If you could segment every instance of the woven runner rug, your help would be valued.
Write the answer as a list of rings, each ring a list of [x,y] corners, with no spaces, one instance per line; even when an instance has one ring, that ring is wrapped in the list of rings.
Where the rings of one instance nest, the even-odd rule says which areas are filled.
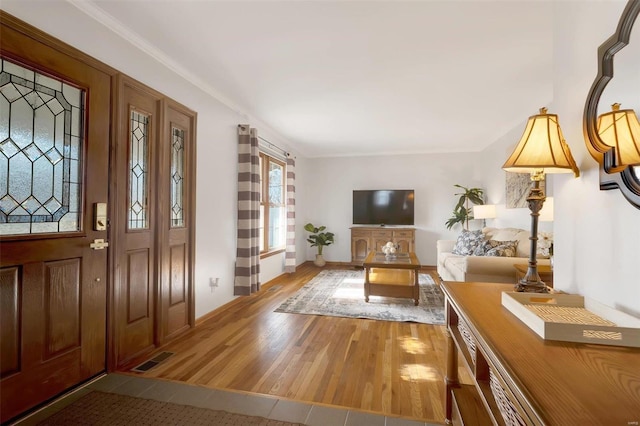
[[[321,315],[405,322],[413,322],[439,325],[444,324],[444,295],[429,274],[419,274],[420,294],[419,306],[415,306],[412,299],[371,296],[368,304],[364,299],[364,271],[354,270],[323,270],[315,277],[277,308],[274,312]]]
[[[237,414],[216,410],[140,398],[117,394],[92,391],[55,414],[39,423],[39,425],[65,426],[74,425],[110,426],[121,425],[149,426],[170,425],[185,425],[264,426],[303,426],[298,423],[292,423],[252,416]]]

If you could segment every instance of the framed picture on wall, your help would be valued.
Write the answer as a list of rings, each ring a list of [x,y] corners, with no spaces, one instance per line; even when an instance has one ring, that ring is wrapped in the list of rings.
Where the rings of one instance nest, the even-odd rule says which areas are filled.
[[[519,173],[505,172],[506,176],[506,208],[529,208],[526,200],[533,185],[529,173]],[[540,187],[546,192],[546,180],[543,179],[540,183]]]

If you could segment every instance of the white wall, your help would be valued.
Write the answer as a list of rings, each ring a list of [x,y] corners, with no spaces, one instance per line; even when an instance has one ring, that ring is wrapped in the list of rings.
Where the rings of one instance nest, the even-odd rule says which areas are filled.
[[[582,173],[579,179],[560,176],[554,181],[556,254],[554,286],[572,293],[580,293],[607,305],[640,317],[640,280],[638,276],[640,260],[640,211],[627,202],[619,191],[600,191],[597,165],[588,153],[584,143],[582,128],[582,115],[586,97],[597,72],[597,47],[614,33],[625,2],[557,2],[556,7],[555,37],[557,42],[555,52],[554,110],[561,117],[563,130]],[[639,97],[636,89],[634,96]]]
[[[311,222],[316,226],[323,225],[336,234],[335,244],[325,248],[323,254],[327,261],[349,262],[351,258],[350,231],[352,224],[352,191],[364,189],[415,189],[416,254],[423,265],[436,265],[436,239],[455,238],[461,229],[458,225],[450,231],[446,229],[445,222],[450,216],[457,201],[455,184],[471,187],[482,186],[482,175],[476,170],[477,154],[463,153],[458,154],[445,154],[324,158],[309,160],[307,175],[309,179],[304,188],[306,198],[304,214],[301,218],[304,223]],[[308,248],[308,258],[312,259],[316,253],[315,249]]]
[[[441,239],[455,239],[462,229],[458,224],[449,231],[444,225],[450,216],[457,201],[455,183],[467,187],[479,187],[484,189],[487,204],[497,204],[497,219],[487,219],[487,226],[530,229],[530,212],[527,208],[505,209],[505,173],[501,168],[521,135],[526,122],[526,116],[520,127],[510,132],[483,152],[472,153],[406,155],[390,157],[386,156],[327,158],[309,159],[308,176],[314,177],[304,188],[307,197],[304,221],[327,226],[328,230],[336,234],[335,244],[328,247],[323,251],[326,261],[350,262],[350,228],[352,224],[352,191],[359,189],[415,189],[415,199],[416,254],[423,265],[436,265],[436,240]],[[540,221],[540,231],[553,231],[553,223]],[[470,222],[470,229],[478,229],[483,225],[480,220]],[[312,259],[317,251],[308,247],[308,258]],[[552,185],[548,185],[548,196],[552,195]],[[532,115],[537,113],[537,108],[532,108]]]

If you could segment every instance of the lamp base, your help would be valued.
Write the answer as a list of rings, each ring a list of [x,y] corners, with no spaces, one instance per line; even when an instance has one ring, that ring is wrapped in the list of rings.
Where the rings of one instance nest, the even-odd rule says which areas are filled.
[[[537,271],[537,264],[532,264],[530,263],[528,267],[527,272],[524,277],[519,280],[515,287],[515,292],[525,292],[544,293],[548,293],[549,290],[545,283],[541,280]]]
[[[535,282],[526,282],[525,280],[521,280],[515,287],[515,292],[522,292],[545,293],[549,293],[549,290],[545,283],[541,281]]]
[[[540,278],[537,271],[537,256],[538,222],[539,213],[543,205],[546,198],[543,191],[540,187],[540,181],[544,176],[542,171],[532,173],[531,179],[534,183],[527,198],[528,205],[531,212],[531,216],[530,255],[527,272],[515,287],[515,291],[522,292],[549,293],[549,291],[546,285]]]

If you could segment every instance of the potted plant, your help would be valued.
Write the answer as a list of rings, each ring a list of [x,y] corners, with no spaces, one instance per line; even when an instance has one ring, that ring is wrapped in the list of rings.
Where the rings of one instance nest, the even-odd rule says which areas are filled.
[[[306,239],[311,245],[311,247],[317,247],[318,251],[314,264],[320,267],[324,266],[326,263],[323,258],[322,254],[324,246],[328,246],[334,242],[334,234],[330,232],[324,232],[326,228],[325,226],[315,227],[312,223],[307,223],[304,227],[304,229],[312,234]]]
[[[467,188],[457,184],[453,185],[463,190],[464,191],[454,194],[459,197],[458,201],[453,211],[453,216],[446,221],[446,225],[448,229],[451,229],[455,224],[460,223],[464,229],[468,230],[468,221],[473,218],[472,209],[468,202],[478,205],[484,205],[483,197],[484,193],[482,189],[478,188]]]

